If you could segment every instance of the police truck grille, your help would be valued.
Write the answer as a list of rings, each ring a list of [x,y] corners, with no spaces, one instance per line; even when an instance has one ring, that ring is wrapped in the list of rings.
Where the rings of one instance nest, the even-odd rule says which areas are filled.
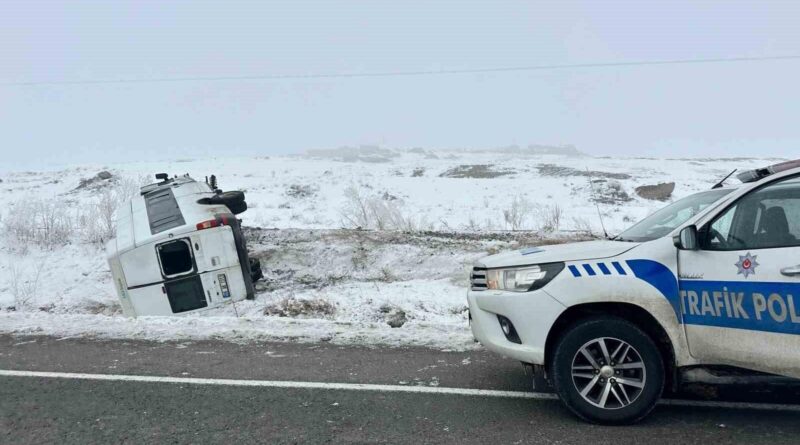
[[[470,276],[471,290],[476,291],[483,291],[487,289],[486,274],[486,268],[479,267],[475,267],[472,272]]]

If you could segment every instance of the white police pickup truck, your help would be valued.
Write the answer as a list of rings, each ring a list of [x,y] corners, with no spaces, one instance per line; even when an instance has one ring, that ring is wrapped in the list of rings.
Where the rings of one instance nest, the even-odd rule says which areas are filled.
[[[800,159],[737,175],[743,184],[737,187],[720,187],[688,196],[658,211],[611,240],[595,241],[539,247],[490,256],[475,263],[468,295],[472,333],[488,349],[542,369],[565,405],[583,419],[603,423],[631,423],[644,417],[654,408],[665,386],[677,387],[681,369],[692,366],[720,365],[800,378]]]

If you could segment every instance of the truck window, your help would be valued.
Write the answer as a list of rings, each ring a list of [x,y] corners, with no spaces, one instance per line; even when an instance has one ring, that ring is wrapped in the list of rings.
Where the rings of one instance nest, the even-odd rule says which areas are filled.
[[[199,274],[165,283],[165,289],[173,313],[179,313],[202,308],[207,307],[208,303],[204,294],[202,282]]]
[[[711,247],[719,247],[720,243],[729,238],[730,238],[734,214],[736,213],[736,206],[734,206],[715,220],[710,227],[714,231],[715,235],[714,237],[710,237],[708,242]]]
[[[646,242],[663,237],[688,220],[729,193],[731,189],[716,189],[694,194],[679,200],[657,211],[613,239],[621,241]]]
[[[163,275],[166,277],[172,277],[187,274],[194,270],[194,266],[191,249],[191,245],[187,239],[181,239],[157,245],[157,249],[158,253]]]
[[[774,248],[800,246],[800,179],[793,178],[765,186],[747,195],[712,221],[707,232],[705,246],[706,250],[733,250]]]

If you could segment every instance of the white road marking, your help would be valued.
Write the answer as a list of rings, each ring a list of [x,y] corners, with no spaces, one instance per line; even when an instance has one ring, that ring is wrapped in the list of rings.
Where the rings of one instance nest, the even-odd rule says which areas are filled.
[[[0,377],[29,377],[131,382],[234,386],[283,388],[296,389],[314,389],[360,391],[393,392],[495,397],[508,398],[541,399],[549,400],[558,398],[553,394],[526,392],[421,386],[410,386],[371,384],[288,381],[253,380],[206,378],[176,377],[135,375],[74,373],[5,370],[0,370]]]
[[[148,383],[162,383],[225,386],[256,387],[295,389],[308,389],[387,392],[488,397],[547,400],[558,400],[555,394],[545,393],[444,387],[410,386],[374,384],[285,381],[176,377],[114,374],[100,374],[53,372],[10,370],[0,370],[0,377],[26,377],[101,381],[114,381]],[[700,401],[669,399],[662,399],[658,404],[674,406],[781,411],[800,412],[800,405],[782,404],[713,401]]]

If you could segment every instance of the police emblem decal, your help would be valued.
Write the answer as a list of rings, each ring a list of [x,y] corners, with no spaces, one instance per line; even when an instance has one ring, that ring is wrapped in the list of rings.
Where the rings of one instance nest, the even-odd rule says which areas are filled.
[[[746,278],[751,274],[755,274],[755,269],[759,264],[756,260],[758,255],[753,255],[749,252],[743,256],[739,255],[739,261],[735,264],[738,269],[737,275],[742,274]]]

